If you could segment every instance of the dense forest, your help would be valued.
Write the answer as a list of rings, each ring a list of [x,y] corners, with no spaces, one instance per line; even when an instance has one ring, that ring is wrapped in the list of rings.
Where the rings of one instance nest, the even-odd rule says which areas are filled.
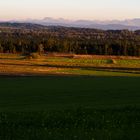
[[[47,27],[39,25],[34,24],[22,23],[0,23],[0,53],[17,53],[26,54],[34,52],[46,53],[49,52],[61,52],[65,53],[86,54],[109,55],[115,55],[136,56],[140,56],[140,29],[139,31],[117,30],[110,30],[106,31],[97,29],[75,28],[62,27],[58,26],[51,26]]]

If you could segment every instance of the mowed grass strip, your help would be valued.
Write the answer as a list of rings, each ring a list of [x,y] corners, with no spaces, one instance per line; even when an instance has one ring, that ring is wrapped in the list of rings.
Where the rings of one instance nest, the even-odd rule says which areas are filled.
[[[118,66],[123,67],[140,67],[140,58],[134,59],[128,59],[127,57],[124,59],[120,59],[119,57],[114,59],[113,59],[106,57],[102,58],[99,56],[96,58],[70,58],[60,57],[62,58],[56,57],[46,57],[46,60],[43,60],[49,63],[50,65],[49,61],[50,62],[53,64],[55,64],[56,61],[56,64],[61,65],[72,65],[87,66],[111,66],[115,67],[113,66],[120,67]]]
[[[0,78],[0,112],[7,111],[37,111],[54,110],[69,109],[81,107],[90,108],[114,108],[130,106],[140,106],[140,86],[139,88],[140,78],[138,77],[98,77],[78,76],[80,77],[72,76],[50,76],[46,77],[13,77],[9,78],[3,77]]]
[[[101,76],[133,76],[140,77],[140,73],[139,60],[136,60],[138,62],[134,63],[133,62],[134,60],[132,60],[132,65],[131,66],[127,65],[123,65],[121,66],[116,60],[114,61],[118,63],[108,64],[108,60],[110,62],[114,62],[113,60],[109,60],[103,59],[105,60],[100,59],[98,64],[96,61],[98,62],[98,60],[90,59],[83,59],[63,58],[47,58],[46,56],[46,59],[28,60],[24,59],[14,60],[9,59],[5,60],[0,60],[0,74],[3,75],[46,75],[51,74],[58,75],[65,75],[63,74],[70,75],[82,75]],[[87,63],[87,61],[90,62],[92,63]],[[121,60],[119,61],[123,61],[125,60]]]

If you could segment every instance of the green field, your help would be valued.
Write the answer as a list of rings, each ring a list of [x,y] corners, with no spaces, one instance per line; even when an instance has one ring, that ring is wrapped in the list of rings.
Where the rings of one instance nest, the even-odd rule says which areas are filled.
[[[0,139],[12,140],[33,140],[31,139],[40,140],[84,140],[139,140],[140,136],[139,132],[140,130],[140,86],[139,88],[140,78],[138,77],[108,77],[80,76],[50,76],[46,77],[0,77]]]
[[[48,56],[50,55],[39,56],[39,58],[29,59],[24,56],[13,54],[0,54],[0,130],[0,140],[139,140],[140,138],[140,62],[140,57],[106,56],[92,56],[74,55],[73,57],[65,56]]]
[[[90,77],[84,76],[86,77],[78,76],[80,77],[68,76],[67,77],[61,76],[51,76],[49,77],[34,77],[4,78],[0,78],[0,111],[41,111],[51,109],[63,109],[79,107],[81,106],[91,108],[107,107],[112,108],[120,106],[124,106],[128,105],[139,106],[140,104],[140,88],[139,86],[140,82],[140,78],[134,77]]]
[[[98,76],[125,76],[140,77],[140,58],[138,57],[118,56],[95,56],[85,55],[87,56],[79,55],[73,55],[73,57],[67,56],[48,56],[50,55],[39,56],[36,54],[39,57],[30,59],[26,56],[17,55],[11,54],[0,54],[0,75],[10,75],[23,76],[21,75],[28,76],[32,76],[41,75],[45,76],[52,75],[75,75]]]

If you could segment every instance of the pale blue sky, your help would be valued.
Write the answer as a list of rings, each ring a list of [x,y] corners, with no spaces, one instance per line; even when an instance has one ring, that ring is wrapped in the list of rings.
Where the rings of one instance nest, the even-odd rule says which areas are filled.
[[[140,0],[0,0],[0,20],[18,19],[22,19],[33,18],[40,19],[46,17],[62,18],[71,19],[83,19],[100,20],[125,19],[136,18],[140,18]]]

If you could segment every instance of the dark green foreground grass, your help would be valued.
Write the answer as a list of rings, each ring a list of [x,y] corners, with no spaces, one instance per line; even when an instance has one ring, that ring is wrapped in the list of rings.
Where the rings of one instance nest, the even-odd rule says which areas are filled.
[[[55,111],[40,112],[20,113],[0,113],[0,140],[14,140],[139,140],[140,136],[139,131],[140,133],[140,110],[135,108],[127,108],[111,110],[102,110],[84,109],[80,109],[75,110]]]
[[[100,108],[98,107],[108,108],[106,107],[112,108],[121,106],[131,105],[136,106],[140,106],[140,78],[134,77],[69,77],[71,76],[65,77],[59,77],[52,76],[48,77],[30,77],[0,78],[0,111],[40,111],[56,109],[69,109],[77,107],[94,108]]]
[[[49,76],[51,77],[28,77],[0,78],[0,140],[61,140],[129,140],[139,140],[140,138],[140,78],[134,77],[63,77]]]

